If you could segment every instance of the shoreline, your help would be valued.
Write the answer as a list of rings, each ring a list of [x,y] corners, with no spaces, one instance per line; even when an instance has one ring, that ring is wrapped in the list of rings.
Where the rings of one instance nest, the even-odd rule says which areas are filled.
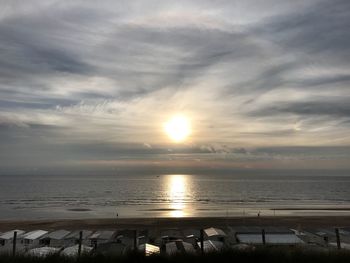
[[[28,220],[0,220],[0,231],[7,231],[13,229],[33,230],[38,229],[52,230],[59,229],[73,230],[84,229],[89,229],[93,230],[102,229],[133,229],[176,228],[204,228],[213,226],[217,227],[236,226],[274,226],[294,228],[313,227],[350,227],[350,216],[343,216],[327,215],[325,216],[280,216],[242,217],[194,217],[172,218],[120,218],[82,219]]]

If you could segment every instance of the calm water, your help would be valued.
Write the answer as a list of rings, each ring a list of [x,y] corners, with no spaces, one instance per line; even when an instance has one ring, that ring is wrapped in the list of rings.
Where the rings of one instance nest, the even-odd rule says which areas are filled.
[[[104,218],[117,216],[122,217],[155,217],[166,216],[175,217],[198,216],[256,216],[259,211],[263,215],[308,214],[350,214],[350,183],[350,176],[329,176],[261,175],[257,176],[235,175],[180,175],[134,176],[34,176],[0,176],[0,219],[78,218],[90,218],[95,217]]]

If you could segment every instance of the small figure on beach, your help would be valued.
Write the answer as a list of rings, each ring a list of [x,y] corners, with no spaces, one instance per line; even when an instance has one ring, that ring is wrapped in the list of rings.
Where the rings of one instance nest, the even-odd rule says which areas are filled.
[[[260,210],[257,215],[259,218],[260,216]]]

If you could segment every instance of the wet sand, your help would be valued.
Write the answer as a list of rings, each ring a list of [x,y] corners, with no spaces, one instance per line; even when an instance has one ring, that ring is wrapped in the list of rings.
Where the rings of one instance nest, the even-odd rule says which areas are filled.
[[[196,228],[196,229],[214,226],[218,227],[233,226],[280,226],[293,228],[314,227],[350,227],[350,216],[293,216],[287,217],[277,216],[275,217],[236,217],[228,218],[224,217],[192,218],[140,218],[134,219],[130,218],[110,219],[84,219],[74,220],[70,219],[54,220],[0,220],[0,231],[5,231],[13,229],[21,229],[26,230],[43,229],[47,230],[62,229],[72,230],[87,229],[95,230],[98,229],[143,229],[166,228]]]

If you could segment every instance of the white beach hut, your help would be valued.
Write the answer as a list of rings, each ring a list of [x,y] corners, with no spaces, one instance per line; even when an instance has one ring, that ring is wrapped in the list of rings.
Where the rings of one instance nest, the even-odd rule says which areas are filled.
[[[23,252],[24,248],[20,241],[22,236],[25,232],[25,231],[15,229],[17,230],[12,230],[1,234],[0,237],[0,253],[11,253],[13,248],[13,242],[14,232],[17,232],[16,251],[17,252]]]
[[[70,247],[68,246],[73,246],[77,244],[78,244],[80,236],[80,232],[82,232],[82,244],[86,245],[90,245],[91,243],[89,239],[88,239],[93,233],[93,231],[87,230],[78,231],[80,230],[76,231],[74,231],[64,237],[65,242],[65,246]]]
[[[238,240],[239,243],[248,244],[258,245],[262,245],[263,243],[262,239],[262,235],[260,232],[259,234],[255,233],[237,233],[236,236]]]
[[[312,228],[307,228],[300,231],[298,232],[300,232],[298,236],[303,239],[305,243],[313,243],[322,246],[328,246],[328,243],[335,242],[336,242],[336,239],[335,232],[331,231],[327,231],[326,229]]]
[[[280,246],[286,246],[284,245],[292,246],[299,245],[304,243],[294,232],[287,228],[277,227],[264,227],[265,235],[265,245]],[[254,245],[263,245],[263,235],[262,233],[263,229],[259,227],[239,227],[235,229],[235,234],[238,242],[240,243]]]
[[[64,239],[69,233],[70,235],[70,231],[64,230],[57,230],[48,233],[40,237],[40,244],[47,246],[56,247],[63,247],[65,244],[65,239]]]
[[[0,247],[5,247],[9,245],[13,246],[12,245],[13,237],[14,237],[14,233],[17,232],[17,238],[19,238],[26,232],[22,230],[15,229],[1,234],[0,237]]]
[[[21,236],[21,242],[28,250],[28,248],[32,248],[40,246],[40,238],[46,234],[48,233],[48,231],[42,230],[33,230],[35,231],[31,231]]]
[[[228,236],[226,234],[222,229],[216,228],[211,227],[211,228],[204,229],[204,231],[206,239],[219,241],[224,242],[226,237]]]
[[[154,254],[158,254],[160,253],[160,249],[159,247],[148,243],[146,243],[139,245],[138,248],[139,251],[144,253],[147,256]]]
[[[291,233],[267,233],[266,236],[266,244],[270,245],[281,246],[286,246],[284,245],[291,246],[301,245],[305,243],[298,237],[295,234]]]
[[[102,230],[104,231],[97,231],[90,236],[89,239],[92,247],[96,247],[99,244],[107,243],[113,241],[113,240],[115,237],[115,235],[116,231],[106,230]]]
[[[224,243],[220,241],[214,240],[206,240],[204,241],[203,242],[203,250],[205,253],[209,252],[218,251],[222,250],[224,246]],[[201,247],[201,242],[198,242],[197,244],[200,249]]]

